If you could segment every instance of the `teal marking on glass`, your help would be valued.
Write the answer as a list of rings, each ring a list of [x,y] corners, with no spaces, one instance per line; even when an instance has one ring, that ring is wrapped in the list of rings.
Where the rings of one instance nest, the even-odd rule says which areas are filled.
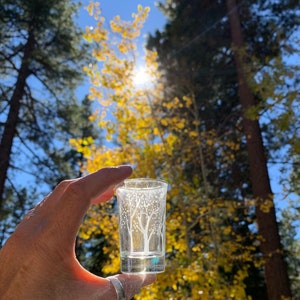
[[[155,257],[151,259],[151,261],[153,264],[157,264],[159,262],[159,258],[157,257]]]

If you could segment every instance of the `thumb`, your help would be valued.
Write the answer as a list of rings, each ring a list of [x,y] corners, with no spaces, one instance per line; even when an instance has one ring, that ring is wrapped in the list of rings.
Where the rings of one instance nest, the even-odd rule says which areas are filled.
[[[112,288],[115,289],[116,295],[117,295],[117,299],[123,299],[130,300],[135,294],[139,293],[141,288],[145,286],[149,285],[155,281],[156,279],[156,275],[154,274],[141,274],[137,275],[125,274],[117,274],[119,275],[112,276],[107,278],[111,283]],[[124,297],[126,298],[121,298]]]

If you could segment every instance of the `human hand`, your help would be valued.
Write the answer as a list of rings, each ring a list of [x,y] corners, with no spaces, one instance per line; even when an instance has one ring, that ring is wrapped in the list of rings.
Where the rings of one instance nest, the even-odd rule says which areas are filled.
[[[79,179],[63,181],[43,201],[27,214],[3,247],[0,252],[0,299],[23,300],[71,299],[76,300],[94,299],[99,300],[131,299],[142,287],[151,283],[155,280],[155,275],[133,275],[119,274],[110,279],[101,278],[87,271],[80,265],[75,256],[74,247],[77,232],[83,217],[91,203],[99,203],[108,200],[113,194],[113,188],[133,173],[130,166],[121,166],[116,168],[105,168]],[[118,289],[120,282],[123,287]]]

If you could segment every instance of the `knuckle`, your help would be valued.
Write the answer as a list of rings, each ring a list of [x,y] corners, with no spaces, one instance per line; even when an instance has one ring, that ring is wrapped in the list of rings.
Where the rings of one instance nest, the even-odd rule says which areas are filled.
[[[60,192],[60,191],[64,191],[72,181],[73,180],[64,180],[62,181],[55,187],[55,191]]]
[[[84,190],[83,192],[82,185],[81,186],[80,181],[74,181],[70,183],[69,183],[67,187],[65,189],[65,193],[72,198],[75,197],[82,197],[84,194]]]

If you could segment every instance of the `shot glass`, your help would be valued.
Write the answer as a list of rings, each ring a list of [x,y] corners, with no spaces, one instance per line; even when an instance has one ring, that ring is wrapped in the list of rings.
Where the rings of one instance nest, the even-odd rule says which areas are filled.
[[[121,268],[121,273],[162,273],[165,269],[165,229],[167,183],[159,180],[144,178],[137,178],[135,179],[128,179],[124,181],[124,185],[117,188],[116,192],[119,208],[119,226],[120,246]]]

